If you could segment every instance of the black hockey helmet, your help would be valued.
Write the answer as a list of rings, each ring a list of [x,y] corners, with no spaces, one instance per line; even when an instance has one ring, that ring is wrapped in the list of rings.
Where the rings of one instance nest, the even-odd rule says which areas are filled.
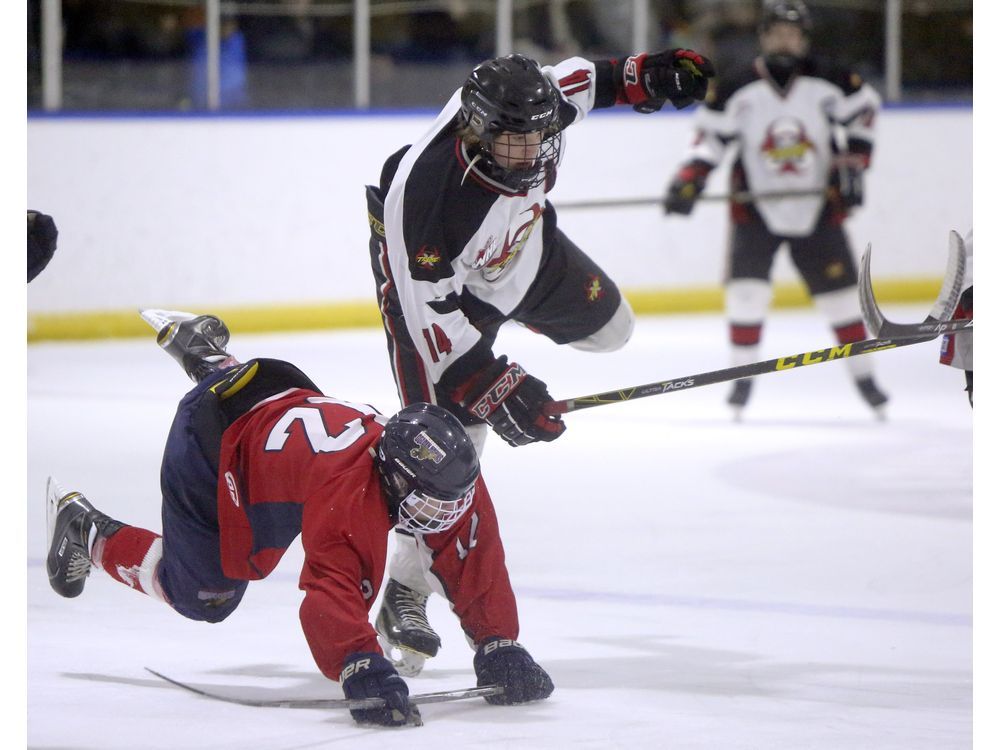
[[[463,126],[478,140],[481,166],[488,176],[515,190],[524,190],[544,182],[546,166],[558,160],[561,144],[559,112],[561,97],[556,87],[542,71],[537,62],[520,54],[513,54],[481,63],[472,71],[461,91],[461,117]],[[503,164],[503,155],[497,152],[497,137],[502,133],[528,134],[539,133],[542,140],[530,166],[515,168]]]
[[[765,32],[772,24],[782,22],[797,26],[807,35],[811,32],[813,24],[809,9],[803,0],[764,0],[762,7],[758,29],[760,33]]]
[[[479,474],[479,463],[476,449],[460,421],[444,408],[428,403],[417,403],[406,406],[388,420],[378,446],[376,457],[391,513],[410,531],[428,533],[444,531],[456,523],[472,503],[475,484]]]

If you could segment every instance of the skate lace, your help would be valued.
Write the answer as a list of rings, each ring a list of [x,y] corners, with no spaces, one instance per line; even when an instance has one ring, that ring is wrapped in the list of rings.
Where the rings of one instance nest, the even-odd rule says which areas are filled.
[[[432,633],[434,632],[427,619],[425,605],[427,596],[411,590],[399,590],[394,599],[394,607],[401,621],[409,627],[414,627]]]
[[[66,582],[73,582],[87,577],[90,571],[91,563],[89,556],[76,550],[71,556],[67,566],[67,572],[65,578]]]

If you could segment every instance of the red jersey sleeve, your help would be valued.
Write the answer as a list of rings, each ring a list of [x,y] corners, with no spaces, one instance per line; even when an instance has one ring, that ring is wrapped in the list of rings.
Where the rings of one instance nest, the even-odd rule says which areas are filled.
[[[516,601],[510,584],[494,506],[484,481],[481,476],[477,481],[474,502],[459,524],[444,533],[424,536],[424,541],[432,551],[433,559],[431,570],[441,582],[466,635],[477,645],[491,636],[517,639],[519,628]]]
[[[355,652],[381,653],[374,630],[369,621],[369,612],[382,582],[387,551],[387,537],[392,527],[375,470],[370,462],[356,471],[338,477],[327,498],[313,497],[306,507],[302,536],[305,558],[299,586],[306,594],[300,608],[301,625],[316,664],[326,677],[338,681],[346,656]]]

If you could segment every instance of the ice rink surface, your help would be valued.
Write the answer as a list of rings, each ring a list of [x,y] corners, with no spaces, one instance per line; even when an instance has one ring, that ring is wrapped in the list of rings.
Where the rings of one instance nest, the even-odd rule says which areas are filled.
[[[298,624],[300,548],[295,544],[270,579],[252,583],[238,611],[218,626],[193,622],[96,572],[79,599],[62,600],[49,589],[44,570],[44,484],[50,473],[118,519],[159,531],[158,465],[172,413],[190,381],[155,344],[150,340],[28,347],[27,739],[31,748],[301,750],[316,748],[628,748],[945,750],[972,747],[972,420],[959,371],[939,365],[934,342],[869,355],[890,398],[887,422],[877,422],[855,391],[842,361],[759,377],[743,423],[734,423],[724,401],[729,385],[717,385],[568,414],[568,432],[555,443],[512,449],[490,436],[483,471],[496,503],[520,615],[521,641],[552,676],[557,689],[548,701],[521,707],[493,707],[478,699],[423,707],[423,728],[360,729],[346,712],[240,707],[193,696],[150,675],[142,667],[239,697],[341,697],[340,688],[317,672]],[[497,347],[548,383],[554,398],[566,398],[728,367],[726,328],[721,316],[640,318],[634,339],[618,354],[582,354],[515,327],[503,331]],[[243,336],[236,330],[229,350],[236,355],[288,358],[330,394],[393,412],[397,407],[381,331]],[[408,680],[413,693],[473,686],[472,652],[451,612],[435,597],[429,613],[445,644],[420,677]],[[831,346],[830,331],[814,311],[774,313],[765,329],[761,360]],[[924,318],[926,306],[886,307],[889,317],[910,323]]]

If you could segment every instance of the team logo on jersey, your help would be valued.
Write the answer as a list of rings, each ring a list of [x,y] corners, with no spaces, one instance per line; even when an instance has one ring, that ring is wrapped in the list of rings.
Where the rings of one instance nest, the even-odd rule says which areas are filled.
[[[422,245],[415,257],[416,263],[423,268],[431,270],[435,269],[441,260],[441,252],[437,247]]]
[[[586,287],[586,298],[589,303],[594,303],[603,297],[605,293],[605,290],[601,284],[601,281],[599,277],[595,275],[590,275]]]
[[[235,480],[231,472],[227,470],[224,475],[225,482],[232,501],[237,508],[240,506],[239,494]]]
[[[478,250],[472,264],[472,268],[476,270],[480,269],[488,263],[496,254],[498,245],[496,237],[491,235],[482,248]]]
[[[414,440],[416,447],[410,450],[409,455],[419,461],[429,460],[436,464],[440,464],[446,455],[443,449],[438,445],[428,436],[426,432],[420,432]]]
[[[536,203],[522,213],[530,213],[531,217],[514,231],[512,237],[509,228],[506,234],[502,250],[493,258],[487,262],[482,272],[484,277],[488,281],[493,281],[499,278],[526,244],[534,228],[542,216],[543,209]]]
[[[765,164],[776,174],[800,174],[812,168],[816,159],[816,146],[809,138],[803,124],[795,118],[785,117],[777,120],[769,126],[761,151]]]

